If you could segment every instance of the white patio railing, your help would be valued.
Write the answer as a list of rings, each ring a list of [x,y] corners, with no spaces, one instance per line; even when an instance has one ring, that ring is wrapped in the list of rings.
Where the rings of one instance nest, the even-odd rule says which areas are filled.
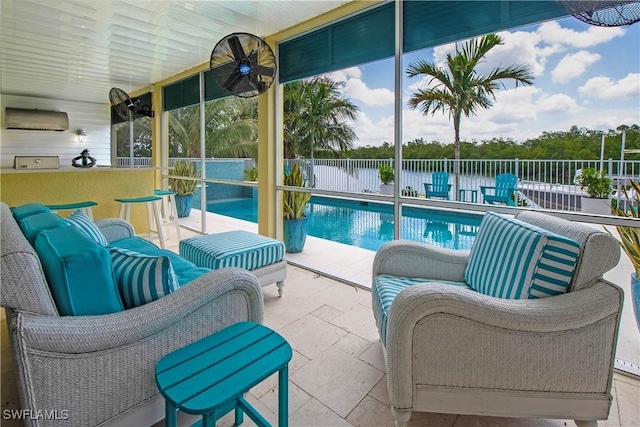
[[[492,186],[496,175],[503,173],[513,173],[519,177],[519,189],[530,205],[553,209],[580,211],[580,199],[583,193],[579,186],[575,185],[574,181],[577,170],[587,168],[600,169],[600,160],[540,160],[502,159],[484,160],[462,159],[460,163],[460,188],[478,190],[482,186]],[[378,192],[380,183],[378,169],[381,164],[394,165],[393,159],[378,160],[368,159],[314,159],[313,163],[308,159],[285,160],[290,167],[294,162],[300,164],[308,177],[310,185],[317,189],[352,192]],[[413,190],[420,194],[424,194],[424,183],[431,183],[431,172],[448,171],[451,175],[450,182],[453,183],[453,175],[454,161],[450,159],[408,159],[402,161],[402,170],[398,178],[401,187],[407,195]],[[620,169],[620,160],[609,159],[603,163],[603,168],[611,178],[615,187],[628,185],[630,179],[640,179],[640,161],[624,161],[624,169]],[[478,202],[482,202],[479,195]]]
[[[501,173],[512,173],[518,176],[520,193],[525,197],[530,205],[551,209],[579,211],[582,191],[574,182],[577,170],[587,168],[601,169],[600,160],[544,160],[498,159],[485,160],[463,159],[460,162],[460,188],[479,190],[480,186],[492,186],[495,180],[495,176]],[[308,180],[310,186],[323,190],[349,192],[378,192],[380,183],[378,169],[381,164],[394,165],[393,159],[312,159],[285,160],[285,167],[290,167],[295,163],[300,164]],[[420,195],[424,194],[424,183],[431,183],[431,173],[438,171],[448,171],[451,175],[450,182],[453,183],[454,160],[449,159],[404,159],[402,163],[402,170],[397,178],[402,189],[409,190],[408,186]],[[640,160],[625,160],[623,168],[619,160],[607,159],[602,166],[614,183],[614,188],[623,188],[632,179],[640,179]],[[132,163],[130,158],[117,158],[118,167],[147,167],[151,165],[151,158],[135,157]],[[253,159],[243,159],[245,170],[255,166]],[[169,158],[169,167],[179,159]],[[483,202],[478,194],[478,202]],[[617,196],[624,198],[621,192]],[[201,159],[190,159],[196,161]]]

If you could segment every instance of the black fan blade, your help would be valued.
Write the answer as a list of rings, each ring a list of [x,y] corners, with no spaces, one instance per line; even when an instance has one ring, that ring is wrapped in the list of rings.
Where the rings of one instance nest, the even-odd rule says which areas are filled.
[[[243,76],[239,71],[234,71],[225,81],[222,86],[227,90],[231,92],[238,84],[242,80]]]
[[[233,36],[229,38],[228,43],[230,47],[236,61],[242,63],[246,62],[247,58],[243,49],[240,42],[239,38],[237,36]]]
[[[265,83],[258,80],[254,74],[253,72],[248,75],[248,77],[249,81],[258,93],[262,93],[264,91],[265,87]]]
[[[275,72],[274,68],[256,64],[251,66],[252,73],[265,76],[272,77],[274,76]]]

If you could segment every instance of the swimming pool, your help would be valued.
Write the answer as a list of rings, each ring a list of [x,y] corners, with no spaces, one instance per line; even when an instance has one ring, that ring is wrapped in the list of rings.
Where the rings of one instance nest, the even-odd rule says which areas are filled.
[[[385,243],[393,240],[393,206],[380,203],[313,196],[306,210],[309,221],[309,235],[375,251]],[[403,238],[406,239],[458,250],[470,249],[483,216],[470,213],[412,207],[404,207],[402,220]],[[257,198],[223,200],[208,203],[206,211],[257,223]]]

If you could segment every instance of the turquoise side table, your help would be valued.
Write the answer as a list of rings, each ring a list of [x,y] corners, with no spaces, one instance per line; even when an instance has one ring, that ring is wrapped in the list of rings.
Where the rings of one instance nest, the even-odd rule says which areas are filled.
[[[240,322],[160,358],[156,366],[156,383],[165,400],[167,427],[177,427],[177,410],[194,415],[202,415],[202,427],[215,427],[217,420],[233,409],[235,410],[235,425],[240,425],[243,421],[243,414],[247,414],[255,424],[261,427],[271,426],[245,399],[242,395],[277,371],[278,373],[278,426],[284,427],[288,426],[288,364],[292,357],[292,349],[285,339],[273,330],[253,322]]]
[[[473,203],[477,203],[477,198],[478,190],[476,189],[462,189],[462,188],[458,190],[459,194],[459,201],[466,202],[467,200],[467,196],[466,198],[467,193],[470,193],[471,197],[471,202]]]

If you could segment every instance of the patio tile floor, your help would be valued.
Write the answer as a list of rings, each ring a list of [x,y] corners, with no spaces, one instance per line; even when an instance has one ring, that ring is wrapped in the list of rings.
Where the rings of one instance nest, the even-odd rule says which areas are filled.
[[[393,427],[386,382],[386,370],[371,309],[370,291],[331,281],[298,267],[289,266],[284,295],[279,299],[275,285],[264,287],[265,324],[281,333],[294,348],[294,357],[290,365],[289,386],[290,426],[312,426],[333,427],[346,426]],[[413,413],[408,426],[459,427],[560,427],[575,425],[569,420],[525,419],[423,413]],[[599,422],[599,427],[640,427],[640,381],[618,374],[614,374],[614,399],[608,420]],[[248,400],[272,423],[277,426],[277,378],[273,376],[249,391]],[[316,300],[320,295],[324,297],[321,306],[314,302],[307,305],[308,310],[287,311],[284,318],[279,317],[278,307],[285,305],[297,305],[304,300]],[[191,425],[198,418],[180,413],[179,422],[180,427]],[[219,421],[218,427],[229,427],[233,425],[233,414],[228,414]],[[353,317],[359,319],[355,327],[346,321]],[[245,426],[254,426],[253,422],[245,417]],[[345,295],[350,295],[349,302],[345,302]],[[165,423],[161,422],[154,427],[163,427]],[[335,289],[343,289],[338,294],[334,294]]]
[[[265,296],[265,324],[281,333],[288,339],[295,351],[294,360],[290,369],[290,425],[298,426],[393,426],[386,383],[386,371],[379,340],[371,309],[371,293],[366,289],[371,287],[371,269],[374,252],[309,236],[303,253],[285,255],[290,264],[283,297],[278,299],[275,285],[263,288]],[[421,413],[413,413],[408,426],[461,427],[482,427],[486,426],[513,427],[571,426],[576,424],[569,420],[528,419]],[[599,427],[640,427],[640,381],[615,372],[612,392],[614,397],[608,421],[599,421]],[[618,347],[618,356],[637,363],[640,359],[639,335],[630,305],[630,298],[626,298]],[[234,229],[244,229],[257,232],[256,224],[207,213],[208,233]],[[277,395],[276,380],[272,378],[250,391],[249,396],[261,407],[275,408],[273,401]],[[607,274],[607,278],[629,292],[630,261],[623,255],[619,266]],[[233,418],[228,414],[218,425],[233,426]],[[265,415],[271,422],[276,420],[277,414],[271,410]],[[184,426],[194,421],[193,417],[184,417]],[[350,286],[343,282],[350,282],[358,286]],[[264,388],[273,387],[265,393]]]

